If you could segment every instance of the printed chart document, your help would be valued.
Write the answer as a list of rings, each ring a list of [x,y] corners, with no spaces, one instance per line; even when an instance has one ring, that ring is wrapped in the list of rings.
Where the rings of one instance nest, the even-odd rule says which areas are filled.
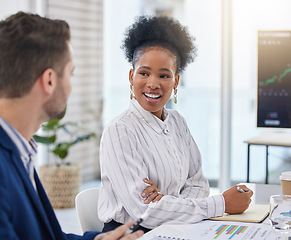
[[[248,222],[259,223],[263,221],[268,216],[269,212],[269,205],[263,205],[251,204],[247,210],[241,214],[230,214],[232,215],[225,213],[223,216],[219,217],[210,218],[210,220],[216,220],[231,221]]]
[[[272,229],[271,225],[265,224],[249,223],[245,223],[225,221],[203,221],[197,224],[194,224],[192,229],[182,237],[183,239],[196,240],[204,239],[211,240],[209,239],[227,240],[231,239],[232,240],[263,240],[267,239],[272,240],[286,239],[279,235]]]
[[[173,238],[170,236],[154,236],[149,240],[209,240],[213,239],[222,240],[285,240],[287,236],[283,236],[279,234],[272,229],[271,225],[265,224],[251,223],[247,223],[224,221],[214,221],[206,220],[193,225],[193,227],[186,233],[180,237]]]

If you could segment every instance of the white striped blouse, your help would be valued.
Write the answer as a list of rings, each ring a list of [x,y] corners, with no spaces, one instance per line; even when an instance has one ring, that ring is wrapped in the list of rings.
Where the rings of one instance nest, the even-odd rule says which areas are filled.
[[[202,172],[200,152],[190,132],[184,119],[177,111],[164,109],[165,121],[160,120],[151,113],[143,109],[134,98],[130,104],[129,109],[112,121],[105,129],[101,141],[100,155],[101,173],[101,187],[98,208],[99,218],[106,223],[112,220],[122,223],[138,219],[145,213],[149,216],[142,222],[141,226],[151,229],[165,223],[179,224],[184,223],[192,223],[215,216],[221,216],[224,212],[224,197],[220,195],[209,197],[209,187],[208,182]],[[144,177],[150,179],[164,196],[159,202],[146,204],[140,194],[147,186],[143,181]]]

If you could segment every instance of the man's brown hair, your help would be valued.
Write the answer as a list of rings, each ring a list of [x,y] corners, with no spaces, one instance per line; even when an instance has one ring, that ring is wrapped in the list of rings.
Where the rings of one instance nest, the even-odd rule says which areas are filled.
[[[68,42],[70,39],[70,31],[69,26],[65,21],[48,19],[35,14],[31,14],[19,12],[0,22],[0,97],[11,98],[16,98],[24,96],[29,92],[39,76],[47,69],[51,68],[55,70],[59,77],[61,77],[66,63],[68,60]]]

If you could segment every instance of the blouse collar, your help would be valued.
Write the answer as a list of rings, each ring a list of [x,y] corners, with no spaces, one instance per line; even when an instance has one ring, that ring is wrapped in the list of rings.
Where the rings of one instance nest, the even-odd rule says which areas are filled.
[[[143,108],[142,107],[135,98],[130,102],[130,106],[129,109],[138,117],[155,131],[160,134],[160,133],[164,132],[168,132],[168,124],[169,114],[166,108],[163,108],[163,115],[164,121],[163,121],[150,112],[146,110]]]

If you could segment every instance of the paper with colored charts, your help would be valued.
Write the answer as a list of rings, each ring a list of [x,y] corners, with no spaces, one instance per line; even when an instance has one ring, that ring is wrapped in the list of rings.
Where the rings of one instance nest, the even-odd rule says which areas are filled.
[[[239,222],[221,221],[204,221],[197,224],[194,224],[192,229],[188,231],[185,235],[181,236],[181,239],[197,240],[204,239],[211,240],[209,239],[226,240],[261,240],[265,239],[282,240],[287,238],[279,236],[275,233],[270,225],[266,224],[243,223]]]

